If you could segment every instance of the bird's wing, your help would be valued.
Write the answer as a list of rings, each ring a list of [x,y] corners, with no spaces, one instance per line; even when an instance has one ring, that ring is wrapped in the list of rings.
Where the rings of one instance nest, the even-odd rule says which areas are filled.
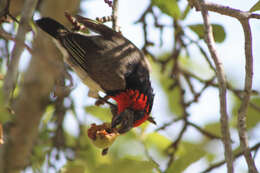
[[[107,91],[124,90],[126,86],[125,75],[127,73],[129,73],[129,65],[137,63],[140,58],[140,53],[138,49],[131,43],[127,40],[123,38],[119,38],[118,40],[112,40],[106,39],[102,36],[87,36],[79,34],[73,33],[68,33],[67,35],[63,36],[61,41],[63,45],[71,56],[74,62],[87,72],[91,79],[98,83],[102,88]]]

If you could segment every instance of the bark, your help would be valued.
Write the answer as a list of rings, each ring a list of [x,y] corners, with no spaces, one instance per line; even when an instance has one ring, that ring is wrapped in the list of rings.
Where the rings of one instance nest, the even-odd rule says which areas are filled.
[[[4,146],[0,147],[0,173],[14,173],[21,172],[29,163],[31,152],[38,134],[38,128],[42,117],[49,102],[49,96],[52,91],[56,79],[57,79],[63,74],[63,63],[61,55],[49,36],[38,29],[37,35],[34,41],[31,61],[24,75],[23,82],[19,85],[20,89],[19,95],[14,100],[12,108],[16,114],[11,126],[5,130],[6,141]],[[66,25],[64,14],[65,10],[71,13],[74,13],[78,11],[80,0],[68,0],[65,4],[63,0],[46,0],[41,3],[40,10],[42,16],[49,16],[54,18]]]

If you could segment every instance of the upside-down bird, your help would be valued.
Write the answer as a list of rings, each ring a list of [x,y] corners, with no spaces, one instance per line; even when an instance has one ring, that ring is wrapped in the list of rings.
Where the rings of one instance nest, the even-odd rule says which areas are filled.
[[[152,121],[150,116],[149,116],[153,106],[154,95],[150,80],[149,69],[149,65],[143,53],[132,43],[120,33],[113,30],[102,23],[86,18],[80,16],[76,16],[77,21],[90,30],[98,34],[96,35],[88,35],[80,33],[67,29],[63,25],[52,19],[47,17],[37,20],[36,23],[41,29],[57,40],[60,47],[66,55],[63,60],[73,69],[83,82],[85,84],[89,87],[89,91],[88,95],[95,98],[99,98],[98,92],[101,91],[105,93],[107,97],[114,99],[117,103],[117,110],[116,115],[112,119],[112,128],[120,125],[119,132],[124,133],[148,120]]]

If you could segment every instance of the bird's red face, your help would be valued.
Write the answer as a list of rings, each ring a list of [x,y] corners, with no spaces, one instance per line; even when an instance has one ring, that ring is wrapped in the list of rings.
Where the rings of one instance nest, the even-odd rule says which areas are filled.
[[[116,101],[118,106],[117,109],[117,115],[113,117],[112,122],[112,127],[114,127],[119,124],[121,124],[120,131],[118,132],[123,133],[129,131],[132,127],[136,127],[140,125],[148,119],[149,115],[149,110],[150,105],[148,104],[148,100],[147,96],[137,90],[132,90],[130,89],[111,97],[112,98]]]

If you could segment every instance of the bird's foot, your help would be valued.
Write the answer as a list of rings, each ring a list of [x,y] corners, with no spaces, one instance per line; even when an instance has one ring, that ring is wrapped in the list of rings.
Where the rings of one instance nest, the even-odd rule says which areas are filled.
[[[134,111],[130,110],[131,109],[126,109],[126,110],[118,115],[114,116],[113,116],[112,120],[111,125],[112,128],[116,128],[116,126],[120,126],[118,128],[118,132],[121,134],[128,132],[133,126],[134,118]]]
[[[67,12],[65,12],[65,16],[73,26],[72,31],[81,31],[85,29],[85,25],[84,27],[81,23],[78,22],[76,18]]]

